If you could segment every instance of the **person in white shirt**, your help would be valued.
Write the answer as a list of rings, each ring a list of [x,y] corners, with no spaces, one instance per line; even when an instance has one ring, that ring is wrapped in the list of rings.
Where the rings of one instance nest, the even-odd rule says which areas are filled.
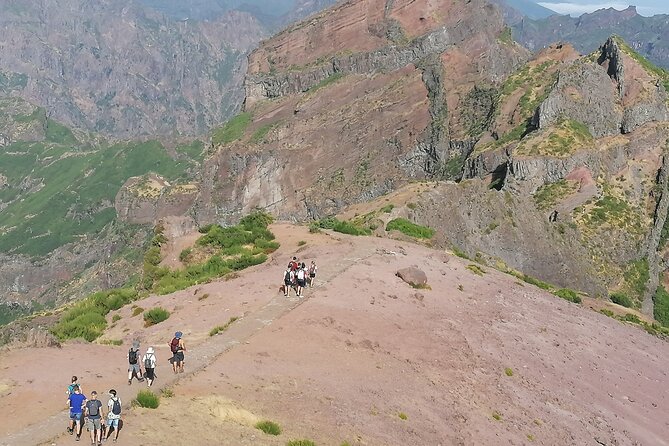
[[[146,353],[143,357],[143,361],[146,377],[148,387],[150,387],[155,379],[155,373],[156,359],[153,347],[149,347],[146,352]]]
[[[112,389],[109,392],[110,398],[107,405],[108,410],[107,419],[107,423],[106,438],[103,433],[103,441],[109,438],[113,430],[114,434],[113,442],[117,442],[119,431],[119,425],[121,417],[122,403],[120,397],[117,396],[116,390]]]

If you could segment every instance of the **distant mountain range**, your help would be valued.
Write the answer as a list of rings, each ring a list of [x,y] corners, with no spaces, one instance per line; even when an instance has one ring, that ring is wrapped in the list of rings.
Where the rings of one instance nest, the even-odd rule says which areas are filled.
[[[555,15],[539,20],[528,18],[523,19],[513,25],[513,37],[530,50],[537,51],[555,42],[562,41],[571,43],[582,53],[589,53],[597,49],[600,44],[609,36],[613,34],[621,36],[631,47],[657,65],[669,69],[669,15],[658,15],[651,17],[645,17],[638,14],[635,7],[631,6],[623,11],[618,11],[612,8],[604,9],[575,18],[569,16]]]
[[[310,14],[334,1],[294,0],[195,0],[188,2],[177,0],[52,0],[48,2],[33,0],[0,0],[0,25],[4,31],[0,43],[0,96],[18,96],[44,109],[48,116],[76,128],[98,132],[117,138],[143,136],[200,135],[234,115],[241,105],[243,98],[242,86],[248,52],[280,26]]]
[[[506,22],[510,24],[514,24],[520,21],[525,17],[533,19],[543,19],[556,14],[555,12],[536,3],[530,0],[490,0],[501,8]]]

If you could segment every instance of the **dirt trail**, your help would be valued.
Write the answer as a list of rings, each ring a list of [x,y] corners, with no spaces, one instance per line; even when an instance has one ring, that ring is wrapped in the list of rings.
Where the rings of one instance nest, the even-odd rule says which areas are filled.
[[[232,348],[245,342],[259,331],[303,303],[306,297],[300,299],[294,296],[289,298],[275,292],[267,303],[256,311],[243,317],[230,326],[228,330],[201,343],[187,353],[187,367],[185,373],[176,375],[163,371],[152,388],[155,393],[166,387],[170,387],[185,379],[187,379],[201,371],[223,353]],[[67,411],[62,411],[30,425],[19,431],[11,433],[0,438],[0,445],[16,446],[42,444],[52,444],[58,437],[62,437],[63,426],[67,416]],[[363,259],[364,250],[356,249],[356,244],[349,244],[350,250],[346,256],[339,258],[338,262],[328,264],[328,269],[318,276],[319,281],[315,289],[342,274],[355,263]],[[124,405],[126,410],[130,408],[129,401],[125,400]],[[338,237],[334,236],[332,241],[337,241]],[[168,356],[167,352],[163,352],[163,357]],[[277,273],[271,277],[279,277]],[[323,237],[330,237],[323,233]],[[304,293],[309,295],[310,290]],[[105,348],[97,346],[100,350]]]
[[[284,446],[289,439],[309,438],[319,445],[479,445],[484,444],[662,446],[669,437],[669,378],[663,361],[669,356],[669,343],[580,305],[573,304],[480,264],[481,275],[467,268],[471,262],[409,242],[370,237],[310,234],[304,228],[281,225],[274,230],[283,247],[273,260],[243,272],[239,278],[196,287],[168,296],[153,296],[138,302],[147,308],[160,304],[174,312],[168,320],[145,330],[127,307],[119,312],[122,317],[105,336],[110,339],[141,337],[143,347],[157,344],[160,367],[156,389],[169,385],[175,396],[162,399],[158,410],[135,408],[124,412],[125,427],[118,442],[150,446],[181,445]],[[117,386],[125,403],[134,397],[138,386],[123,383],[126,347],[68,343],[63,349],[30,349],[8,352],[3,358],[0,394],[1,444],[71,444],[73,439],[63,433],[66,415],[59,404],[76,355],[86,358],[82,380],[85,392]],[[318,258],[322,280],[302,301],[286,300],[276,292],[286,258],[295,252],[306,260]],[[168,369],[165,339],[182,326],[188,343],[187,373],[174,377]],[[395,277],[396,270],[415,264],[426,272],[431,289],[416,290]],[[265,435],[253,427],[261,418],[277,422],[284,432],[276,437]],[[243,313],[243,318],[224,333],[210,338],[207,333],[214,324]],[[30,368],[37,358],[49,367]]]

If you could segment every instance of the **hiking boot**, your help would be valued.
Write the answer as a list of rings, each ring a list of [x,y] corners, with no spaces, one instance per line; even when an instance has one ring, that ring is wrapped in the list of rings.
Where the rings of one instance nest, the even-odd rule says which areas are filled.
[[[131,385],[132,384],[132,380],[130,378],[128,381],[128,385]]]
[[[76,441],[80,441],[80,435],[77,435],[76,437]]]
[[[67,431],[70,435],[73,435],[74,430],[72,430],[74,429],[69,427],[68,426]]]

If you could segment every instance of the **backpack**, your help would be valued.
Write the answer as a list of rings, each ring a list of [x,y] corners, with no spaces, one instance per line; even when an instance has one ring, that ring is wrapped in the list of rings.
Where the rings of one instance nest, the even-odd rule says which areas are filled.
[[[129,364],[137,364],[137,351],[131,348],[128,355]]]
[[[172,353],[176,353],[178,350],[180,340],[175,337],[170,343],[170,348]]]
[[[113,402],[112,413],[115,415],[120,415],[121,413],[121,406],[120,401],[117,397]]]
[[[86,406],[88,410],[88,415],[91,417],[97,417],[99,414],[99,404],[100,404],[98,400],[92,401],[94,400],[91,400],[86,403]]]
[[[291,271],[286,271],[285,274],[284,278],[284,282],[288,283],[292,282],[291,277]]]
[[[79,384],[70,384],[67,391],[68,395],[70,395],[74,394],[75,390],[75,389],[80,388]]]
[[[144,365],[145,369],[148,369],[153,368],[151,359],[153,358],[153,355],[146,355],[144,361]]]
[[[303,280],[305,277],[305,273],[303,269],[299,269],[297,273],[297,277],[299,280]]]

